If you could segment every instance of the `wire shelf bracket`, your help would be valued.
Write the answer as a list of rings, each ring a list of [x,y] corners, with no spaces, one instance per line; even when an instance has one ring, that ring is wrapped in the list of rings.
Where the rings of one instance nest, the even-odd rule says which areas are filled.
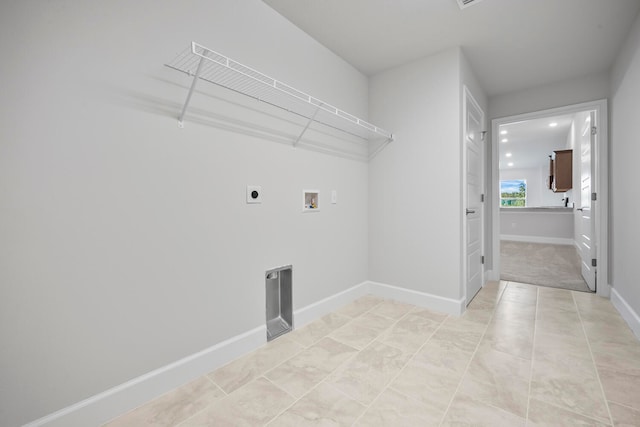
[[[186,99],[178,120],[178,126],[182,129],[184,126],[184,118],[193,93],[194,92],[197,81],[200,76],[206,55],[206,52],[200,59],[192,82]]]
[[[308,119],[307,124],[293,143],[294,147],[298,144],[312,123],[316,122],[369,141],[383,141],[382,147],[395,140],[393,134],[381,128],[341,110],[329,104],[251,68],[192,41],[191,46],[165,66],[194,77],[178,120],[178,127],[184,127],[184,121],[197,81],[201,80],[218,85],[298,115]]]
[[[318,106],[318,107],[311,118],[310,118],[300,134],[294,142],[293,144],[294,148],[299,142],[308,129],[312,122],[313,122],[317,115],[320,110],[320,106]]]

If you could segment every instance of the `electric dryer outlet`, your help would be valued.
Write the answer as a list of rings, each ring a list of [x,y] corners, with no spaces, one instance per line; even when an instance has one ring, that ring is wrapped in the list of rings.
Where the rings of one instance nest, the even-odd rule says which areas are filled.
[[[257,204],[262,203],[262,190],[261,186],[249,185],[248,184],[246,193],[247,197],[247,203],[250,204]]]

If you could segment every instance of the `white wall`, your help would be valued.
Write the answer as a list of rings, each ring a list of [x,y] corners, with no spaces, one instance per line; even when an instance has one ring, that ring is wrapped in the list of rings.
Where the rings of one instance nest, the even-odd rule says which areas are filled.
[[[460,73],[461,85],[466,85],[470,92],[472,93],[474,98],[485,114],[485,121],[488,114],[488,102],[487,97],[481,84],[477,79],[471,66],[464,53],[464,49],[461,49],[460,56]],[[489,130],[488,121],[485,124],[487,132]],[[485,141],[488,147],[490,139],[486,138]],[[461,93],[461,103],[464,98],[464,93]],[[461,121],[463,119],[461,115]]]
[[[459,299],[460,245],[460,184],[460,124],[459,49],[453,49],[376,75],[370,79],[370,116],[372,121],[384,123],[394,131],[396,140],[370,162],[369,179],[369,278],[374,281],[449,298]]]
[[[294,309],[298,309],[368,279],[368,164],[290,147],[294,127],[286,121],[259,113],[259,104],[200,83],[183,129],[178,129],[176,119],[191,79],[163,65],[195,40],[366,119],[368,79],[258,0],[176,1],[160,0],[93,2],[59,1],[4,1],[0,7],[1,99],[0,139],[0,426],[17,426],[264,324],[264,270],[291,262],[294,267]],[[332,188],[338,191],[338,205],[326,204],[319,213],[302,214],[302,188],[318,188],[326,201]],[[245,205],[245,185],[263,185],[264,204]]]
[[[610,89],[608,71],[603,73],[562,81],[555,83],[500,95],[492,97],[489,101],[489,118],[493,119],[569,105],[608,98]]]
[[[611,199],[611,257],[612,286],[617,293],[638,316],[640,312],[640,290],[637,267],[639,254],[637,243],[640,239],[640,227],[637,216],[640,211],[640,199],[634,189],[637,182],[638,159],[640,159],[640,147],[637,129],[640,93],[640,15],[636,20],[632,30],[612,69],[611,136],[611,167],[610,195]],[[640,334],[640,318],[636,318],[636,334]]]
[[[370,162],[369,181],[369,276],[371,280],[445,298],[459,300],[463,297],[461,270],[461,242],[462,200],[460,192],[462,181],[461,157],[462,85],[466,84],[486,112],[486,98],[475,78],[460,49],[455,48],[381,73],[370,79],[370,116],[372,121],[384,123],[394,131],[396,140]]]
[[[573,244],[574,238],[574,219],[572,210],[559,210],[547,209],[532,210],[526,209],[500,209],[500,232],[501,239],[525,241],[543,243]]]

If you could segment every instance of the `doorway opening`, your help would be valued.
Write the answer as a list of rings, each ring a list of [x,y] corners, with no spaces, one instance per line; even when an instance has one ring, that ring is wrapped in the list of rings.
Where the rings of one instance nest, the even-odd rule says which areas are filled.
[[[603,100],[496,119],[492,123],[492,240],[492,265],[491,278],[597,293],[608,297],[607,260],[607,126],[606,100]]]

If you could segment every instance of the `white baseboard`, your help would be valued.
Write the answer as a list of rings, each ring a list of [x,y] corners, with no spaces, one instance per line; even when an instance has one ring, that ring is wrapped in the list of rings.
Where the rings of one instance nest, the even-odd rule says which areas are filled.
[[[499,275],[496,275],[493,270],[488,270],[484,271],[484,279],[483,284],[485,284],[490,281],[499,281]]]
[[[145,403],[216,369],[233,360],[258,348],[266,343],[266,326],[261,326],[219,343],[211,347],[124,383],[29,423],[22,427],[75,427],[98,426]],[[294,312],[294,327],[301,327],[369,293],[369,282],[364,282],[349,289],[302,308]]]
[[[327,314],[332,312],[369,293],[369,282],[364,282],[346,290],[330,296],[324,299],[295,311],[294,312],[294,325],[297,329]]]
[[[610,298],[612,303],[632,330],[638,339],[640,339],[640,317],[626,301],[617,291],[614,286],[610,290],[611,297]]]
[[[464,311],[465,303],[464,299],[457,300],[434,295],[391,285],[374,282],[369,282],[369,293],[373,295],[415,305],[432,310],[457,316],[461,315]]]
[[[231,338],[206,349],[105,391],[27,424],[23,427],[73,427],[98,426],[151,400],[214,370],[219,367],[261,346],[266,343],[266,326],[261,326]],[[456,300],[389,285],[367,281],[295,311],[294,316],[294,327],[301,327],[367,294],[387,298],[454,315],[460,315],[464,308],[464,300]]]
[[[557,244],[568,245],[574,245],[575,243],[574,239],[570,238],[547,237],[541,236],[514,235],[506,235],[500,234],[500,240],[535,243]]]
[[[219,343],[211,347],[138,377],[27,424],[23,427],[38,427],[42,426],[53,427],[73,427],[98,426],[163,394],[206,374],[238,357],[259,347],[266,342],[266,326],[261,326]]]

